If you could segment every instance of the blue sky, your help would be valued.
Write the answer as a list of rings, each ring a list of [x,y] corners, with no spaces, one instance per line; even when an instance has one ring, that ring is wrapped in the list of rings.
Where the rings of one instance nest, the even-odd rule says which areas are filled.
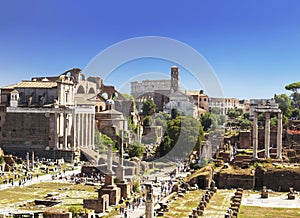
[[[214,70],[220,82],[225,97],[250,98],[270,98],[275,94],[286,93],[284,86],[292,82],[300,81],[300,15],[299,11],[300,2],[296,0],[279,1],[275,0],[227,1],[221,0],[204,1],[200,0],[182,1],[170,0],[160,1],[59,1],[35,1],[31,0],[21,1],[4,1],[0,1],[0,87],[36,76],[51,76],[59,74],[74,67],[84,69],[95,56],[106,48],[121,41],[135,37],[148,36],[156,36],[167,37],[178,40],[190,46],[199,52],[208,62]],[[125,75],[135,78],[146,72],[153,72],[169,74],[169,67],[175,63],[153,59],[132,61],[120,67],[106,79],[104,83],[114,85],[121,90]],[[191,89],[199,89],[203,88],[182,68],[180,77],[184,87]],[[96,75],[101,76],[103,72],[86,72],[87,75]]]

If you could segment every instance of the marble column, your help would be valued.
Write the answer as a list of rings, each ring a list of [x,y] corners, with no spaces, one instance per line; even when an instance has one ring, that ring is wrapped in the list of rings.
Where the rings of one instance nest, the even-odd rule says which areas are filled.
[[[32,170],[34,170],[34,152],[32,152]]]
[[[254,112],[253,117],[253,138],[252,136],[253,140],[253,158],[257,159],[258,157],[257,153],[258,149],[258,113],[256,112]]]
[[[27,170],[29,170],[30,165],[29,152],[27,152],[26,156],[27,166]]]
[[[80,120],[81,128],[80,129],[81,141],[81,145],[79,146],[83,147],[84,143],[84,124],[83,120],[84,118],[84,114],[80,114],[81,119]]]
[[[269,153],[270,147],[270,114],[271,113],[267,112],[265,114],[266,121],[265,119],[265,158],[270,158],[270,151]]]
[[[87,134],[86,142],[86,146],[89,147],[90,143],[90,114],[86,114],[86,126],[87,124],[86,128]]]
[[[277,159],[282,159],[282,114],[280,111],[278,114],[277,129]]]
[[[75,124],[76,126],[76,122],[75,118],[76,120],[75,112],[76,111],[72,110],[72,115],[71,120],[72,118],[71,133],[71,137],[72,137],[71,141],[72,139],[71,144],[71,150],[75,151],[73,150],[75,150],[76,138],[76,129]]]
[[[96,127],[95,126],[95,117],[92,113],[91,117],[92,115],[92,119],[91,134],[91,145],[92,149],[95,149],[94,144],[94,135],[95,133],[94,132]]]
[[[57,150],[58,148],[58,124],[59,122],[57,114],[58,115],[55,111],[54,120],[54,129],[55,127],[54,132],[54,149]]]
[[[63,115],[64,119],[63,120],[63,128],[64,126],[63,131],[63,140],[64,146],[63,144],[64,149],[66,149],[67,151],[68,147],[68,118],[67,118],[68,116],[65,112]]]
[[[76,150],[78,145],[79,144],[80,136],[80,129],[79,118],[79,114],[77,114],[75,115],[76,119],[76,131],[75,146]]]
[[[88,114],[85,114],[85,147],[88,147]]]
[[[88,147],[91,148],[91,114],[88,114]]]

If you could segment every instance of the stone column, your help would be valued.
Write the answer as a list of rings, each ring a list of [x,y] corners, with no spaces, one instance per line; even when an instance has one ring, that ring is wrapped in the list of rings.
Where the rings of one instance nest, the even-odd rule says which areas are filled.
[[[81,126],[80,130],[81,140],[81,145],[79,146],[83,147],[84,143],[84,115],[82,112],[80,115],[81,117],[80,122]]]
[[[95,117],[92,113],[91,117],[92,115],[92,119],[91,123],[92,121],[91,132],[91,145],[92,149],[95,149],[94,144],[94,136],[95,132],[94,134],[95,128]]]
[[[277,129],[277,159],[282,159],[282,114],[280,111],[278,114]]]
[[[86,145],[89,149],[90,141],[90,114],[87,113],[86,116],[86,124],[87,124],[86,128],[87,134],[86,141]]]
[[[34,170],[34,152],[32,152],[32,170]]]
[[[269,154],[270,144],[270,114],[271,113],[267,112],[265,114],[266,121],[265,119],[265,158],[270,158],[270,152]]]
[[[71,149],[73,150],[77,150],[75,149],[76,145],[75,147],[76,143],[76,120],[75,109],[72,109],[72,119],[71,134],[72,139],[71,142]]]
[[[78,144],[79,146],[80,140],[79,142],[80,138],[80,127],[79,118],[79,114],[77,114],[75,115],[76,119],[76,134],[75,143],[74,147],[75,145],[75,149]]]
[[[91,123],[92,125],[91,120],[91,114],[88,114],[88,147],[91,148]]]
[[[55,111],[54,124],[54,129],[55,127],[54,132],[54,148],[55,150],[58,149],[58,117],[56,112]]]
[[[153,218],[154,216],[154,211],[153,194],[153,188],[151,184],[145,184],[146,188],[146,203],[145,212],[146,218]]]
[[[124,130],[121,130],[121,141],[119,147],[119,154],[118,161],[119,159],[118,168],[116,170],[116,176],[120,181],[124,181],[124,174],[123,157],[123,144]]]
[[[254,111],[253,118],[253,137],[252,135],[253,141],[253,158],[257,159],[258,157],[257,153],[258,147],[258,113]]]
[[[88,114],[85,114],[85,147],[88,147]]]
[[[63,131],[63,142],[64,144],[63,146],[67,151],[68,147],[68,136],[67,138],[68,134],[68,130],[67,132],[68,128],[68,121],[67,116],[68,116],[65,112],[63,115],[64,119],[63,120],[63,128],[64,126]]]
[[[112,144],[110,144],[108,145],[107,160],[107,173],[112,174]]]
[[[28,151],[26,156],[27,166],[27,170],[29,170],[30,164],[29,156],[29,152]]]

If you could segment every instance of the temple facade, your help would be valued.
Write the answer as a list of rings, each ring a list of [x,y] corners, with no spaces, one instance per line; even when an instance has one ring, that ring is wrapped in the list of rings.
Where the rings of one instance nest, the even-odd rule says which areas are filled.
[[[5,106],[4,114],[1,118],[1,134],[2,132],[1,146],[5,152],[19,156],[25,156],[27,152],[35,152],[37,157],[52,158],[63,158],[68,161],[74,160],[79,154],[79,150],[81,147],[94,149],[95,113],[95,97],[100,91],[102,80],[99,78],[93,77],[86,79],[79,69],[76,68],[65,72],[59,76],[55,77],[39,77],[33,78],[29,81],[22,81],[13,85],[1,88],[1,104]]]

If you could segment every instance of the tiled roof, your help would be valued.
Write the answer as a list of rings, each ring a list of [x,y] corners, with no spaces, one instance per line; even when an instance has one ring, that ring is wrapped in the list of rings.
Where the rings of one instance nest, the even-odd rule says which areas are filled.
[[[13,88],[17,85],[15,84],[11,84],[13,85],[8,85],[1,88],[2,89],[15,89]]]
[[[44,82],[40,81],[23,81],[14,86],[14,88],[53,88],[57,87],[57,83],[56,82],[52,82],[46,81]]]

